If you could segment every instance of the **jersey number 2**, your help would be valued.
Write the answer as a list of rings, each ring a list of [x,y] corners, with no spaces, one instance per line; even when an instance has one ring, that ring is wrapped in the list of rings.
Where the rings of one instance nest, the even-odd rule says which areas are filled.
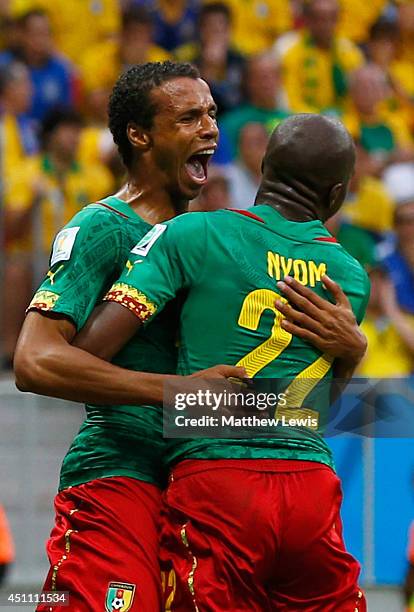
[[[253,378],[257,373],[274,360],[289,346],[293,336],[280,326],[283,316],[277,309],[275,305],[275,300],[288,301],[275,292],[267,289],[257,289],[248,294],[244,300],[238,321],[239,326],[254,331],[258,328],[261,317],[265,310],[271,310],[275,315],[270,337],[243,357],[236,365],[242,366],[246,369],[248,377]],[[318,358],[310,365],[301,371],[285,390],[286,398],[286,403],[283,407],[277,406],[275,413],[276,418],[286,416],[295,417],[294,410],[302,407],[304,401],[308,395],[317,384],[319,380],[325,376],[332,366],[333,358],[325,354]],[[317,412],[310,410],[305,411],[310,416],[318,416]]]

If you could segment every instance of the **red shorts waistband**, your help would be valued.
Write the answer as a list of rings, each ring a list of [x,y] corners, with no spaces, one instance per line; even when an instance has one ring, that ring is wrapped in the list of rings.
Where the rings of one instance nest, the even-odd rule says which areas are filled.
[[[267,472],[289,472],[306,471],[318,469],[325,469],[333,471],[328,465],[318,462],[302,460],[284,459],[193,459],[191,460],[185,460],[181,462],[171,470],[170,478],[174,479],[183,477],[187,475],[214,469],[234,469],[250,471]]]

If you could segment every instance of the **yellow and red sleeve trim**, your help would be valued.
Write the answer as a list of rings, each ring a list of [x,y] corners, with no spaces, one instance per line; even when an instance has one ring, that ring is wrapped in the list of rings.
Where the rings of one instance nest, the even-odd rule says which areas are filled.
[[[115,283],[104,298],[104,301],[112,301],[120,304],[127,308],[140,319],[141,322],[145,322],[157,311],[157,306],[144,294],[132,286],[124,283]]]
[[[50,291],[44,290],[40,290],[35,294],[26,311],[26,313],[32,310],[49,311],[53,309],[59,298],[59,294]]]

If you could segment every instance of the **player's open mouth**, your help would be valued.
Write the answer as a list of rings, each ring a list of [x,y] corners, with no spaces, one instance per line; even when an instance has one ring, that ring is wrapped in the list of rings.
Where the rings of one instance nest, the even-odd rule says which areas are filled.
[[[215,151],[215,148],[209,148],[198,152],[189,157],[189,158],[185,164],[185,167],[192,180],[200,185],[205,184],[207,180],[208,168],[208,164],[211,158]]]

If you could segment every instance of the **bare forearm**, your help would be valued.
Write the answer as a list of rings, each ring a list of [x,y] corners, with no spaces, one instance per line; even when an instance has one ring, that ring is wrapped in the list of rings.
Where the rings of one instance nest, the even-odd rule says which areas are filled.
[[[106,405],[114,404],[119,405],[162,404],[164,384],[175,379],[183,380],[183,377],[131,371],[118,367],[71,344],[75,337],[76,328],[72,321],[52,313],[30,312],[24,323],[15,352],[15,365],[16,385],[21,390],[78,402]],[[247,376],[244,368],[222,364],[194,374],[190,377],[221,378],[242,378]],[[101,337],[100,326],[96,326],[95,331],[88,339],[86,334],[84,340],[94,346],[95,350],[103,352],[98,341]],[[130,322],[127,328],[132,327]]]
[[[47,318],[37,313],[29,313],[22,330],[16,350],[15,359],[16,385],[23,391],[28,391],[74,401],[107,404],[127,404],[134,405],[142,403],[158,403],[162,401],[163,383],[167,377],[160,375],[130,371],[120,368],[70,344],[76,331],[73,325],[67,321],[58,321]]]
[[[68,346],[61,350],[48,349],[42,352],[36,359],[29,376],[19,376],[19,369],[16,365],[16,384],[22,390],[82,403],[117,404],[137,405],[143,403],[155,404],[162,403],[163,389],[163,383],[168,377],[163,375],[130,371],[106,362],[76,347]]]

